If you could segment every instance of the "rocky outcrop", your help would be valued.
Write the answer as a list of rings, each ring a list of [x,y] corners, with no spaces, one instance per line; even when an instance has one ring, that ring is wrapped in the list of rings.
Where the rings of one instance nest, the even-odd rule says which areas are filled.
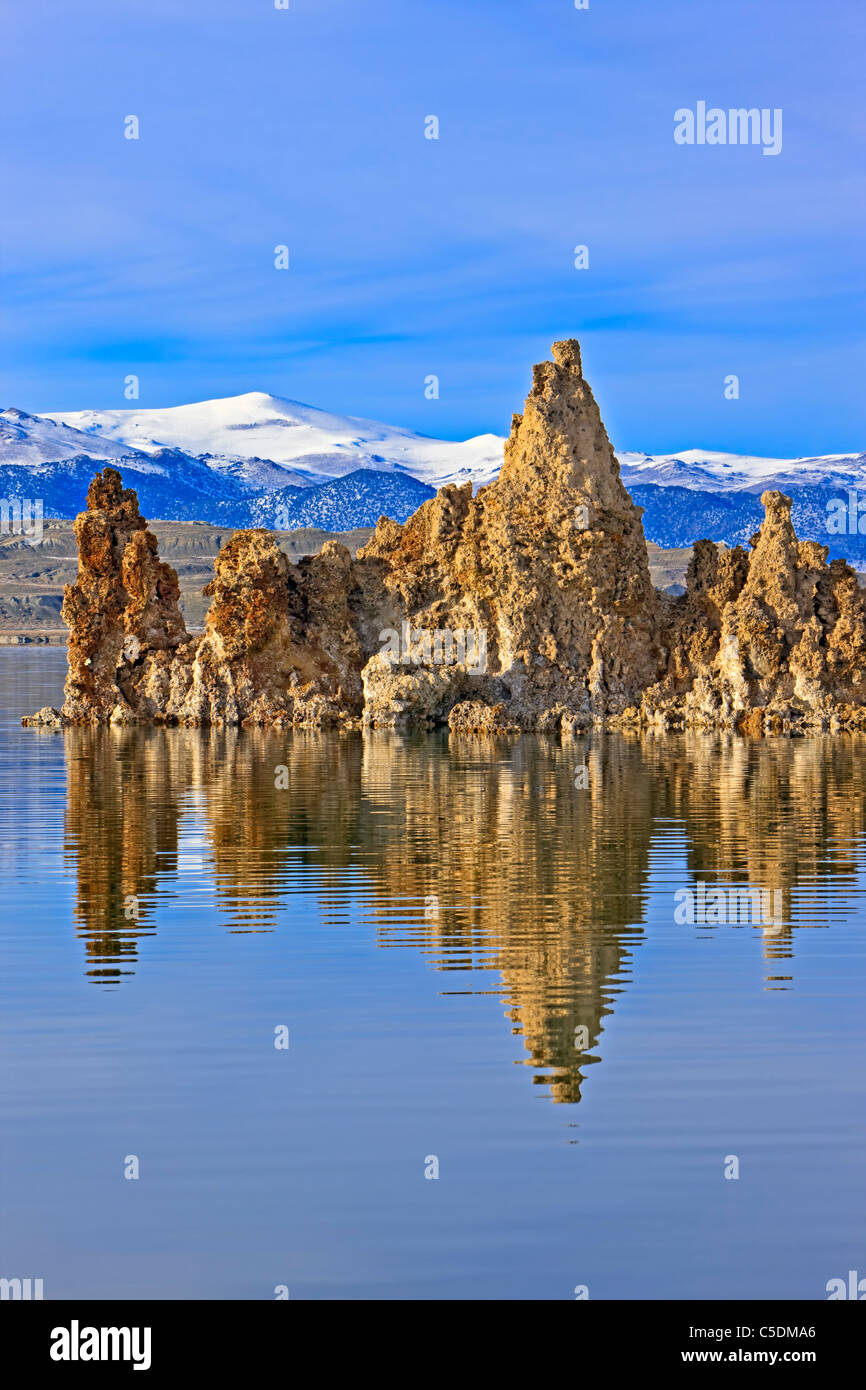
[[[29,721],[35,724],[169,722],[183,724],[322,724],[357,720],[361,710],[361,653],[346,602],[351,582],[351,556],[346,548],[330,541],[319,555],[291,565],[267,530],[238,531],[218,554],[213,579],[204,591],[212,599],[203,636],[193,639],[186,630],[179,605],[177,573],[158,559],[156,540],[140,516],[135,492],[122,486],[121,474],[109,467],[95,477],[88,492],[88,510],[74,522],[79,549],[79,577],[66,591],[62,612],[70,631],[63,711],[42,710]]]
[[[582,375],[578,344],[571,340],[553,345],[553,361],[537,365],[523,415],[514,415],[500,477],[473,498],[471,485],[445,487],[401,526],[384,520],[358,558],[382,562],[382,581],[394,627],[405,614],[416,632],[470,633],[465,645],[485,659],[442,664],[417,661],[415,651],[390,654],[380,657],[373,673],[365,673],[365,718],[374,725],[402,723],[407,707],[423,710],[427,717],[445,720],[456,702],[504,703],[513,719],[524,727],[557,728],[563,717],[588,722],[624,710],[657,675],[657,596],[651,584],[640,510],[633,504],[620,479],[618,465],[590,389]]]
[[[752,541],[750,556],[741,548],[719,554],[712,542],[699,541],[694,548],[685,594],[667,603],[660,637],[667,654],[664,678],[642,696],[640,716],[665,726],[737,727],[748,733],[796,731],[800,727],[866,727],[866,598],[855,573],[842,559],[827,564],[827,548],[812,541],[799,542],[791,522],[791,499],[776,491],[762,494],[766,520]]]
[[[357,559],[335,541],[294,566],[266,530],[238,531],[217,556],[205,632],[192,638],[183,626],[175,572],[161,562],[134,495],[111,467],[93,479],[86,512],[75,523],[80,555],[78,580],[67,591],[62,613],[71,630],[65,702],[59,718],[66,723],[171,722],[180,724],[372,727],[449,725],[453,733],[581,732],[591,724],[736,727],[751,733],[866,726],[866,605],[854,571],[814,542],[799,542],[791,524],[789,498],[765,493],[766,518],[748,553],[697,542],[684,594],[675,599],[655,592],[651,582],[640,511],[626,491],[596,404],[583,375],[577,342],[554,343],[552,361],[536,365],[523,414],[514,416],[500,476],[473,497],[471,485],[445,487],[402,525],[383,518]],[[42,711],[33,722],[54,723],[54,711]]]
[[[163,717],[182,724],[315,725],[349,723],[361,714],[361,654],[347,605],[352,563],[349,550],[331,541],[320,554],[292,566],[265,529],[237,532],[217,555],[214,578],[204,591],[211,599],[204,635],[178,655],[162,707]]]
[[[154,686],[158,694],[168,681],[177,650],[189,641],[179,603],[179,587],[175,571],[158,559],[157,542],[140,515],[135,491],[123,488],[120,472],[110,467],[94,477],[87,494],[88,509],[73,523],[80,553],[77,583],[66,588],[62,616],[70,631],[63,717],[73,723],[129,721],[158,714],[160,702],[149,693]]]

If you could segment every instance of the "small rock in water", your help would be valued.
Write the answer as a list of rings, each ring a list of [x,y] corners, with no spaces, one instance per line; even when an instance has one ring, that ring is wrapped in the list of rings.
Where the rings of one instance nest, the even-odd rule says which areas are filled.
[[[26,726],[61,727],[64,722],[62,712],[54,708],[45,706],[33,715],[22,717],[22,724]]]

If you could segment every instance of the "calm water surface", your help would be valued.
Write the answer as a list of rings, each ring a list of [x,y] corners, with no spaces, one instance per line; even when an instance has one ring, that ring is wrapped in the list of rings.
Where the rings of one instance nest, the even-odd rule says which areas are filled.
[[[20,714],[61,700],[64,652],[0,650],[2,902],[0,941],[0,1276],[43,1278],[46,1297],[270,1298],[284,1284],[294,1298],[571,1298],[580,1284],[595,1298],[824,1298],[827,1280],[866,1268],[866,906],[866,742],[851,739],[762,742],[715,736],[498,741],[173,730],[32,730],[19,727]],[[779,892],[780,919],[764,926],[677,922],[675,893],[701,884]],[[130,1155],[139,1159],[138,1181],[123,1176]],[[574,786],[582,764],[590,786]]]

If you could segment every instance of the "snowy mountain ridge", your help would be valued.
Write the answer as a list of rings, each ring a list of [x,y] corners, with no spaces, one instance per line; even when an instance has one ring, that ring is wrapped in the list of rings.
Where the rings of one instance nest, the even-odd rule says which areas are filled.
[[[166,445],[214,461],[258,460],[294,470],[312,483],[330,480],[362,468],[404,473],[435,487],[451,482],[472,481],[476,486],[491,481],[501,467],[502,439],[490,434],[460,442],[442,440],[372,420],[340,415],[263,393],[253,392],[238,396],[163,409],[62,412],[46,417],[99,443],[100,449],[119,445],[149,454]]]
[[[46,516],[71,517],[83,508],[89,478],[111,460],[139,494],[143,513],[151,518],[200,520],[222,525],[278,525],[276,517],[289,515],[288,526],[319,525],[328,530],[373,525],[380,514],[403,521],[431,491],[448,483],[487,484],[497,476],[503,457],[504,438],[488,433],[463,441],[443,440],[373,420],[340,415],[259,391],[227,398],[158,409],[87,410],[36,415],[11,407],[0,412],[0,491],[4,497],[42,497]],[[809,536],[823,537],[830,497],[866,488],[866,454],[840,454],[792,459],[741,455],[691,448],[672,454],[619,453],[623,482],[646,509],[646,535],[657,544],[680,547],[708,531],[732,544],[749,535],[760,519],[759,495],[766,488],[780,488],[794,495],[798,522]],[[845,553],[864,559],[866,543],[859,536],[845,540]]]

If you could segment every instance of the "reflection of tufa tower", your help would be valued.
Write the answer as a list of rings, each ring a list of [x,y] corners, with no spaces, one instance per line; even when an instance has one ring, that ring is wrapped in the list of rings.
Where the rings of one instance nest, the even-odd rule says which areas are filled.
[[[181,865],[182,833],[194,801],[200,801],[206,824],[205,860],[215,886],[219,910],[229,918],[231,931],[272,929],[286,897],[287,846],[313,843],[323,867],[343,865],[356,819],[361,741],[296,735],[291,739],[258,730],[188,730],[126,726],[65,728],[67,779],[66,850],[78,870],[76,914],[95,978],[112,979],[126,973],[137,958],[137,940],[154,930],[154,902],[177,878]],[[293,797],[275,787],[275,765],[288,760]],[[329,844],[320,841],[324,808],[330,808]],[[315,814],[306,815],[307,804],[316,804]]]
[[[499,740],[440,735],[415,737],[222,730],[83,728],[64,730],[68,781],[66,847],[78,877],[77,919],[93,977],[111,981],[131,970],[140,936],[154,931],[154,904],[174,891],[187,830],[194,816],[204,881],[212,885],[223,926],[232,932],[287,930],[283,911],[295,888],[315,893],[322,915],[369,933],[372,921],[379,946],[419,948],[442,976],[441,988],[501,993],[528,1064],[556,1101],[577,1102],[588,1062],[597,1060],[617,995],[631,985],[632,946],[643,939],[651,851],[674,834],[685,841],[684,886],[697,881],[753,885],[782,894],[786,926],[761,937],[769,987],[786,987],[794,941],[790,916],[803,926],[825,925],[846,906],[845,886],[856,886],[856,859],[849,849],[866,830],[865,740],[756,740],[700,733],[662,739],[596,735],[591,741]],[[576,785],[575,767],[587,768],[586,785]],[[140,903],[136,918],[126,915],[130,897]]]
[[[67,859],[76,865],[78,881],[76,916],[86,947],[91,976],[102,981],[116,981],[137,958],[137,939],[153,930],[151,899],[165,876],[176,872],[180,804],[189,781],[189,742],[167,740],[163,731],[96,727],[64,730],[67,772],[65,844]]]
[[[652,833],[651,788],[642,770],[639,748],[617,740],[604,756],[589,754],[590,788],[578,791],[574,786],[574,766],[586,756],[583,745],[540,747],[533,739],[503,746],[489,740],[451,738],[441,757],[431,758],[430,743],[376,736],[364,742],[363,797],[374,806],[389,807],[395,826],[406,828],[388,849],[389,878],[416,907],[417,921],[409,932],[384,903],[379,938],[382,945],[419,944],[443,972],[483,967],[501,973],[514,1032],[522,1034],[530,1065],[539,1069],[537,1080],[550,1084],[555,1100],[577,1101],[585,1055],[594,1052],[604,1018],[627,979],[630,936],[640,937],[649,842]],[[585,1029],[588,1042],[576,1049],[577,1029]],[[428,898],[438,903],[433,915],[423,909]]]

